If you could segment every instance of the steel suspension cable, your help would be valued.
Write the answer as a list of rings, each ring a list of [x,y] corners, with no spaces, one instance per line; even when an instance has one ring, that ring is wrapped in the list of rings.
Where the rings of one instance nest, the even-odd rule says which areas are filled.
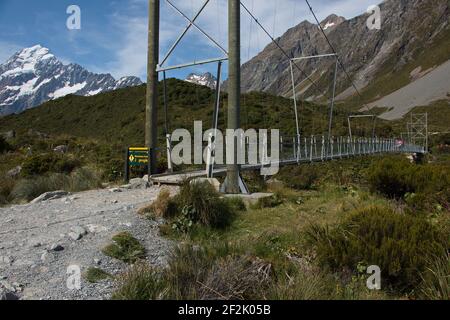
[[[264,32],[285,56],[290,60],[293,59],[287,53],[267,30],[259,21],[249,9],[241,2],[241,5],[244,9],[253,19],[256,23]],[[293,65],[297,68],[314,87],[317,91],[321,93],[320,89],[317,85],[305,71],[303,70],[293,61]]]
[[[318,26],[325,38],[327,42],[331,49],[332,49],[333,53],[337,55],[337,59],[341,67],[346,75],[348,79],[359,96],[362,97],[362,96],[360,92],[354,83],[346,69],[339,57],[334,47],[326,34],[319,21],[313,9],[308,0],[305,0],[305,1],[309,8]]]

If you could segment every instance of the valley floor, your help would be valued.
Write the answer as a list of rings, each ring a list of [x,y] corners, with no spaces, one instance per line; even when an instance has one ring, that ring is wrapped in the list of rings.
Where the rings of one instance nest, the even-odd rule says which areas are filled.
[[[144,245],[147,251],[147,260],[151,265],[162,266],[166,264],[168,252],[171,246],[171,242],[158,236],[158,223],[147,220],[137,215],[136,211],[140,206],[153,200],[159,194],[159,188],[154,188],[130,190],[124,189],[115,189],[97,190],[73,194],[59,199],[37,203],[0,208],[0,216],[2,220],[0,227],[0,288],[12,289],[21,299],[108,299],[114,288],[113,280],[107,280],[94,284],[88,283],[83,276],[81,280],[81,290],[69,290],[66,282],[71,279],[71,272],[79,267],[83,275],[90,267],[98,267],[113,275],[125,272],[127,264],[103,255],[100,250],[110,242],[113,235],[123,231],[128,231]],[[77,227],[81,227],[88,233],[76,241],[68,235]]]

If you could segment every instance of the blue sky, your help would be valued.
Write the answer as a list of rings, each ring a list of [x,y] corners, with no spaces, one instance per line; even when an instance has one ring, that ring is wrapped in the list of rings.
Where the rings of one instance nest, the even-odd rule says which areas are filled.
[[[110,73],[117,78],[126,75],[136,75],[145,81],[147,12],[147,0],[17,0],[0,0],[0,64],[18,50],[37,44],[47,47],[64,63],[75,62],[94,72]],[[279,0],[275,1],[257,0],[243,0],[244,5],[252,9],[256,15],[272,34],[279,37],[289,28],[305,20],[313,21],[304,0]],[[180,45],[168,62],[169,65],[222,56],[221,51],[211,45],[207,39],[194,28]],[[226,48],[227,14],[227,0],[211,0],[204,13],[198,20],[198,24]],[[321,20],[333,12],[349,19],[362,13],[371,5],[380,2],[375,0],[309,0]],[[161,55],[164,54],[186,25],[186,20],[161,0]],[[242,11],[242,60],[246,61],[264,48],[271,41],[251,21],[247,14]],[[69,16],[66,12],[68,6],[74,4],[81,8],[81,30],[67,30],[66,21]],[[170,0],[191,17],[205,0]],[[168,76],[184,77],[191,72],[215,71],[216,66],[202,66],[174,72],[169,72]]]

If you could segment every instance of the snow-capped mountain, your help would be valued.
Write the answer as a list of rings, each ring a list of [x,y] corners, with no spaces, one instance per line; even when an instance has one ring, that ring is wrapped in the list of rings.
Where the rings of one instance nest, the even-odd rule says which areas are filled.
[[[23,49],[15,54],[7,61],[3,64],[0,64],[0,115],[6,115],[14,113],[19,113],[27,109],[35,107],[49,100],[56,99],[71,94],[90,96],[103,92],[142,84],[141,80],[136,77],[126,77],[122,78],[117,81],[109,74],[97,74],[90,72],[79,65],[73,63],[65,65],[60,61],[46,48],[38,45],[32,47]]]
[[[201,75],[193,73],[189,74],[185,81],[192,83],[201,85],[206,86],[212,89],[216,89],[217,79],[210,73],[208,72]]]
[[[347,20],[344,17],[338,16],[334,14],[332,14],[329,16],[324,20],[320,23],[321,26],[326,33],[328,33],[333,30],[341,24]]]

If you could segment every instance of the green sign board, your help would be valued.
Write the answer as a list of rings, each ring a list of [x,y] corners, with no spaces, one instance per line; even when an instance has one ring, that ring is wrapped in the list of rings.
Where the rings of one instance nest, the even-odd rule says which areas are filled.
[[[128,163],[130,167],[148,166],[148,161],[149,155],[148,148],[129,148],[128,151]]]

